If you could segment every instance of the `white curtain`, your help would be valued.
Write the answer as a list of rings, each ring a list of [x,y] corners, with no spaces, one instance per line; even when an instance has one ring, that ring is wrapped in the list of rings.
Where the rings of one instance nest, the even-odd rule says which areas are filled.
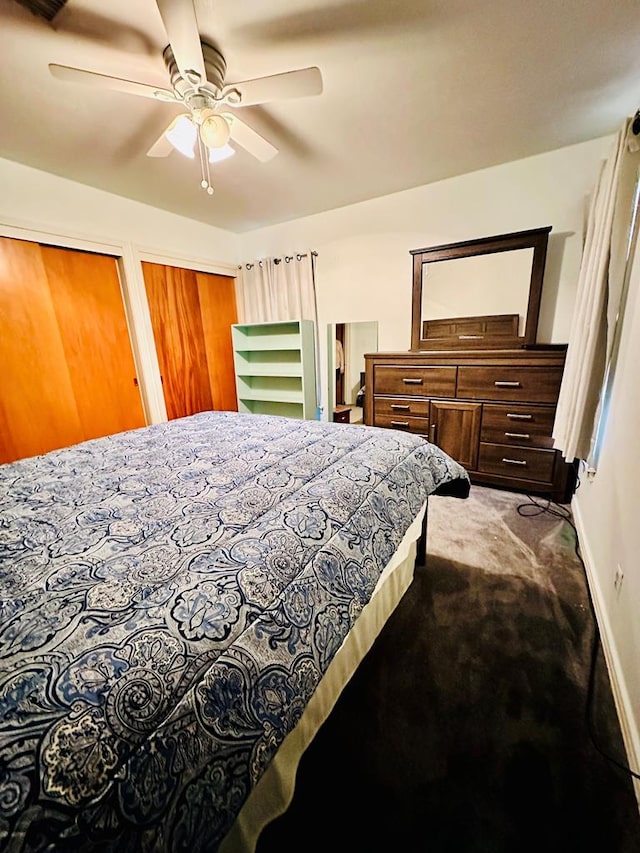
[[[597,185],[591,197],[575,307],[553,434],[555,445],[569,462],[576,458],[586,460],[591,457],[599,403],[619,305],[624,263],[620,263],[620,241],[628,234],[632,208],[637,152],[630,150],[631,122],[627,121],[617,135],[609,158],[603,163]]]
[[[305,319],[317,321],[314,260],[314,254],[310,251],[304,254],[285,255],[281,258],[265,258],[243,265],[241,278],[237,283],[238,310],[241,323],[252,323]]]

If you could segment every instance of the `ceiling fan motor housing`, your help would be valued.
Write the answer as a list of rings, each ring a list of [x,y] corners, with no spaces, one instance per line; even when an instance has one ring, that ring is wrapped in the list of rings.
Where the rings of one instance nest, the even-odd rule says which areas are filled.
[[[207,80],[201,82],[208,85],[208,89],[214,89],[217,95],[223,89],[226,72],[226,61],[218,49],[202,41],[201,42]],[[170,44],[163,50],[163,58],[169,74],[172,87],[182,98],[195,88],[194,83],[183,76],[178,67]]]

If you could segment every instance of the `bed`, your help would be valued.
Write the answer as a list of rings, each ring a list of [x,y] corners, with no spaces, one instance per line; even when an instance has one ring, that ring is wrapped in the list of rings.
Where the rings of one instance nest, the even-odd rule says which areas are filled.
[[[224,412],[209,412],[89,442],[0,467],[0,850],[252,851],[262,826],[285,809],[291,798],[298,760],[411,580],[429,494],[468,495],[469,481],[463,468],[423,438],[390,430]]]

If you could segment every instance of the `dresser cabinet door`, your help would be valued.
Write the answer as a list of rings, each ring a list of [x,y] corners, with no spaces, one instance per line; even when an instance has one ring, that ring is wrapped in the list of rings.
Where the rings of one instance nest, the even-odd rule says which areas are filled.
[[[477,466],[482,407],[481,403],[431,400],[430,407],[430,440],[436,444],[450,456],[466,468],[470,470],[475,470]]]

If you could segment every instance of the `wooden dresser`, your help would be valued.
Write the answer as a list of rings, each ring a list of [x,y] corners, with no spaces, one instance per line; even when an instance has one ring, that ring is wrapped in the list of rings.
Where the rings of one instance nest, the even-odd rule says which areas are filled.
[[[364,422],[368,425],[398,429],[422,434],[463,465],[474,483],[545,495],[559,502],[569,501],[574,485],[574,471],[553,448],[552,429],[567,347],[548,348],[378,353],[365,355],[366,369]]]

